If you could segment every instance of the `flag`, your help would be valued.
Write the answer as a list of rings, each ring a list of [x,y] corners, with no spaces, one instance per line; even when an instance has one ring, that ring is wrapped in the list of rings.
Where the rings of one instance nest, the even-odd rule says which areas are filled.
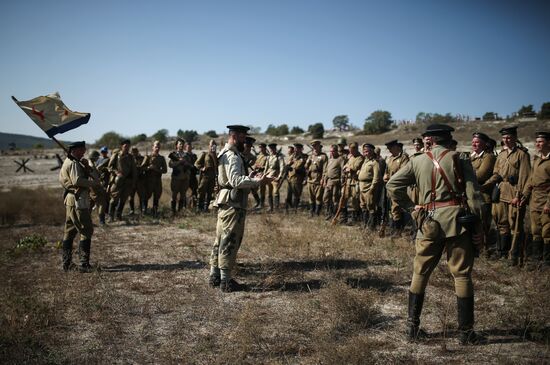
[[[76,128],[88,122],[90,118],[90,113],[75,112],[68,109],[61,99],[58,92],[45,96],[40,96],[27,101],[18,101],[13,95],[12,98],[21,109],[51,138],[56,134],[63,133]]]

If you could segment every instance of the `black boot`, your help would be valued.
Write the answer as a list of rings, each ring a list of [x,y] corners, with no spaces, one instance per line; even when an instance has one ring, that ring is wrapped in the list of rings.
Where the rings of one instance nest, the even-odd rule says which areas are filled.
[[[269,197],[268,200],[269,208],[269,212],[273,212],[274,210],[273,197]]]
[[[332,204],[329,203],[326,207],[326,213],[325,220],[328,221],[332,219],[333,215],[333,208]]]
[[[348,211],[347,207],[345,207],[341,209],[340,218],[340,224],[344,224],[344,225],[348,223],[349,214]]]
[[[63,263],[62,265],[63,271],[67,272],[71,269],[72,265],[72,249],[73,241],[71,240],[64,240],[62,243],[62,259]]]
[[[464,298],[457,297],[458,331],[459,329],[459,340],[462,345],[477,345],[486,342],[484,338],[476,333],[473,329],[474,321],[474,297]]]
[[[544,243],[543,248],[543,262],[542,267],[546,269],[550,268],[550,244],[548,243]]]
[[[89,262],[90,257],[91,241],[90,239],[88,239],[80,241],[79,246],[80,265],[79,270],[82,272],[89,272],[92,268]]]
[[[314,201],[312,204],[311,202],[310,209],[310,215],[312,218],[315,214],[316,208],[316,204]]]
[[[144,201],[143,203],[142,201],[141,212],[144,215],[148,214],[147,213],[148,205],[148,201]]]
[[[204,206],[204,198],[199,197],[198,201],[197,212],[203,212],[205,211]]]
[[[186,205],[186,198],[183,198],[178,201],[178,206],[177,208],[178,212],[182,210]]]
[[[252,191],[253,198],[254,198],[256,203],[254,207],[252,208],[256,209],[259,209],[261,206],[261,201],[258,193],[256,192],[258,191]]]
[[[115,204],[111,204],[109,208],[110,223],[115,221],[115,214],[116,208]]]
[[[100,215],[99,213],[99,221],[100,225],[104,225],[106,224],[105,217],[105,213],[101,213]]]
[[[509,263],[509,265],[513,267],[519,265],[520,255],[522,251],[522,247],[524,239],[524,232],[520,232],[516,234],[518,235],[518,236],[516,240],[516,245],[514,249],[511,253],[511,257]],[[511,247],[511,242],[510,245],[509,250]]]
[[[371,213],[368,218],[368,220],[366,224],[369,231],[373,232],[375,230],[376,224],[376,217],[374,213]]]
[[[315,213],[318,217],[320,215],[322,208],[322,204],[318,204],[316,207]]]
[[[369,214],[368,211],[362,211],[361,214],[362,228],[365,229],[367,228],[367,223],[369,218]]]
[[[511,235],[509,234],[501,234],[500,239],[500,245],[498,249],[499,251],[499,258],[501,259],[506,258],[510,249],[511,245]]]
[[[129,200],[130,212],[129,214],[132,215],[136,214],[135,213],[135,205],[134,198],[133,198]]]
[[[274,205],[276,209],[279,209],[280,207],[280,198],[279,196],[275,196],[274,199]]]
[[[422,310],[424,299],[425,293],[419,294],[415,294],[409,291],[408,312],[407,327],[407,334],[409,341],[415,341],[426,337],[426,332],[420,329],[420,317]]]
[[[177,202],[174,200],[172,200],[171,203],[171,207],[172,215],[175,216],[176,214],[176,210]]]
[[[528,245],[527,262],[526,268],[529,270],[535,270],[540,264],[543,258],[543,239],[538,239],[534,240]]]

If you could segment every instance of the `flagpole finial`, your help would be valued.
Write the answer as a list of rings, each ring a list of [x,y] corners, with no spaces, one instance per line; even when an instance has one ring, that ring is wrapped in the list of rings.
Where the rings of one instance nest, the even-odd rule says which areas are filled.
[[[11,96],[12,100],[17,103],[19,101],[13,96]]]

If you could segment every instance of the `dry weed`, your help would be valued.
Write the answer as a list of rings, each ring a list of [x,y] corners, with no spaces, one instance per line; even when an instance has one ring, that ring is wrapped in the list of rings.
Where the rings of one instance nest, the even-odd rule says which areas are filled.
[[[63,202],[61,189],[48,189],[42,188],[34,189],[14,188],[9,191],[0,191],[0,223],[3,225],[9,225],[26,223],[27,224],[60,224],[64,222],[65,210]]]

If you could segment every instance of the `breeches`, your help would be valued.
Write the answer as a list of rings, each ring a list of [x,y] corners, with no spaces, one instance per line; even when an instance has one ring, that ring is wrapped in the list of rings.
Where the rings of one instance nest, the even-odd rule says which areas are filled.
[[[308,183],[308,188],[310,203],[319,205],[322,204],[323,200],[323,192],[324,190],[320,183]]]
[[[328,207],[328,206],[332,205],[334,207],[338,207],[341,193],[341,181],[329,181],[325,187],[324,191],[323,200],[324,205]]]
[[[510,204],[505,202],[494,203],[492,208],[493,216],[499,232],[501,234],[511,234],[515,226],[515,222],[518,211],[518,209]],[[525,213],[525,209],[523,206],[519,211],[519,218],[518,231],[519,233],[523,232],[524,219]]]
[[[413,266],[413,275],[411,283],[410,291],[415,294],[419,294],[424,293],[431,274],[441,258],[444,249],[446,249],[448,266],[455,282],[455,292],[458,297],[464,298],[468,298],[474,295],[473,283],[471,277],[474,259],[474,251],[470,236],[466,233],[458,236],[449,238],[440,238],[435,240],[431,240],[424,238],[417,238],[415,245],[416,253]]]
[[[173,179],[172,178],[171,183],[172,201],[176,201],[179,193],[180,196],[180,200],[182,200],[186,197],[187,191],[189,187],[189,179]]]
[[[237,254],[241,244],[243,237],[245,225],[246,210],[229,207],[219,207],[216,231],[216,237],[212,249],[210,260],[210,265],[222,269],[232,270],[235,266]]]
[[[91,239],[93,234],[93,226],[89,209],[77,209],[73,206],[66,206],[66,217],[64,229],[64,234],[63,241],[68,240],[72,242],[76,236],[77,233],[80,233],[80,239],[83,240]]]
[[[531,228],[531,232],[533,236],[533,240],[543,240],[545,244],[550,244],[550,215],[542,212],[536,211],[530,211]]]
[[[153,196],[153,201],[157,203],[158,203],[159,199],[162,194],[162,178],[160,177],[149,177],[147,181],[147,189],[146,200],[149,200],[150,197]]]
[[[371,182],[361,182],[360,180],[359,184],[361,193],[360,194],[360,206],[362,210],[368,211],[372,213],[376,210],[376,202],[373,189],[371,189]]]

